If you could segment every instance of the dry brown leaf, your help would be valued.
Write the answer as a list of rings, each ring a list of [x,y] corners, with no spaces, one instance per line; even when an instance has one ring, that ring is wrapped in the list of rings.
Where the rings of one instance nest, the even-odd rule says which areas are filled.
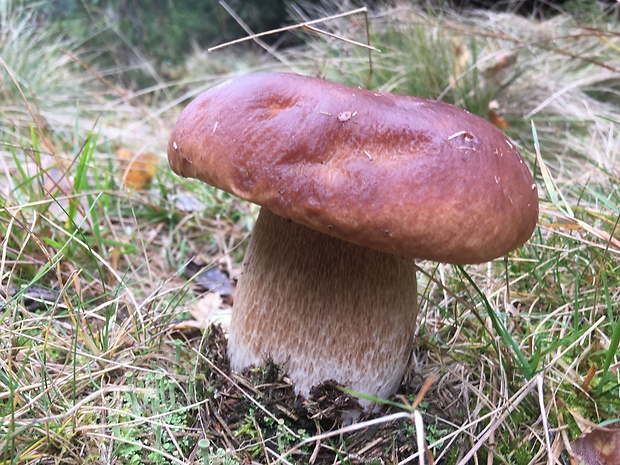
[[[116,151],[122,170],[122,183],[127,187],[133,189],[143,189],[149,186],[157,170],[157,157],[152,154],[145,152],[139,152],[131,151],[121,148]]]
[[[218,292],[210,292],[205,294],[189,309],[189,313],[193,319],[191,319],[176,323],[171,327],[171,331],[185,334],[186,336],[203,330],[214,324],[228,325],[230,319],[231,311],[230,307],[226,308],[222,308],[223,298]]]
[[[216,292],[208,292],[192,306],[189,310],[190,315],[197,321],[200,327],[205,328],[212,322],[215,314],[220,308],[223,302],[223,300],[220,294]]]
[[[198,263],[194,259],[187,263],[183,273],[185,277],[192,280],[193,284],[205,291],[217,292],[223,297],[232,297],[234,290],[232,282],[228,275],[222,271],[217,267],[213,266],[209,268],[203,264]]]
[[[620,465],[620,429],[596,428],[587,428],[581,436],[571,443],[571,446],[573,454],[572,458],[575,464],[582,463],[586,465]]]

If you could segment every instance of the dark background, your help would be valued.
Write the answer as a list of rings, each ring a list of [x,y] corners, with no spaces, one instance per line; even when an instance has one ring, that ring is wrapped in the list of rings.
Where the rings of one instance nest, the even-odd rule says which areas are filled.
[[[74,0],[53,0],[49,2],[31,2],[41,20],[58,28],[60,33],[84,38],[86,50],[91,50],[92,56],[98,65],[129,69],[121,76],[131,79],[131,68],[136,59],[148,60],[161,68],[163,77],[174,74],[165,72],[182,64],[189,53],[196,47],[205,48],[247,35],[236,22],[216,0],[100,0],[96,1]],[[443,0],[416,2],[427,8],[438,10],[449,8],[463,10],[479,8],[511,12],[542,19],[564,11],[578,18],[617,10],[617,2],[610,0],[599,2],[592,0]],[[247,24],[256,33],[296,23],[300,20],[291,16],[289,5],[296,0],[228,0],[228,4]],[[291,33],[284,36],[267,36],[263,39],[270,44],[278,41],[279,46],[293,45],[298,38]],[[384,2],[377,0],[362,1],[354,0],[347,3],[347,10],[366,5],[370,9]],[[333,11],[339,2],[326,2],[326,9]],[[315,5],[321,2],[305,2]]]

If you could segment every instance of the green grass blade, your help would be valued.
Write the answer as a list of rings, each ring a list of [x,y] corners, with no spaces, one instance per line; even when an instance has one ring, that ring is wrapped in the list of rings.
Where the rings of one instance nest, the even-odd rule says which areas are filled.
[[[508,331],[489,302],[485,295],[476,284],[469,274],[464,269],[462,266],[457,266],[460,272],[474,289],[478,295],[485,308],[495,330],[507,346],[511,348],[521,372],[527,379],[531,379],[535,372],[535,370],[520,349],[517,343]]]
[[[540,145],[536,128],[533,119],[531,125],[532,132],[537,161],[541,173],[546,190],[552,202],[557,209],[569,217],[574,218],[574,213],[568,202],[567,202],[562,193],[558,188],[542,157],[540,149]]]

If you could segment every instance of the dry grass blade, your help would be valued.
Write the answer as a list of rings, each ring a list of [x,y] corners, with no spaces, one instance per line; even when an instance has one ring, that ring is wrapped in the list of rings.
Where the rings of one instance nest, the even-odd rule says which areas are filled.
[[[284,55],[279,53],[275,48],[269,45],[260,39],[249,27],[224,0],[220,0],[219,3],[227,12],[243,29],[247,33],[249,37],[253,37],[254,42],[285,65],[293,69],[295,68],[294,64],[289,61]],[[222,45],[223,48],[226,44]],[[208,51],[214,50],[213,48]]]
[[[28,99],[24,93],[18,80],[10,66],[6,62],[0,55],[0,63],[7,72],[18,91],[29,113],[34,125],[36,126],[39,136],[44,143],[50,153],[54,156],[56,151],[54,147],[45,135],[45,134],[40,125],[40,120],[34,110]]]
[[[307,24],[303,24],[303,28],[310,31],[317,33],[322,34],[328,37],[334,38],[350,44],[380,53],[382,51],[368,44],[366,44],[343,37],[315,27]]]
[[[544,376],[539,374],[536,378],[540,411],[543,425],[543,429],[548,457],[549,457],[549,463],[552,463],[552,453],[551,436],[548,417],[544,401],[545,398],[544,393]]]
[[[266,36],[302,28],[306,28],[312,25],[334,20],[353,15],[367,12],[367,7],[363,7],[357,9],[319,19],[293,25],[253,34],[249,36],[238,39],[215,46],[207,49],[208,53],[222,48],[252,40]],[[365,48],[368,48],[368,45],[359,43]]]
[[[483,433],[483,434],[476,438],[476,442],[472,448],[458,463],[458,465],[467,465],[479,449],[484,446],[487,440],[496,429],[499,428],[510,413],[519,406],[519,405],[535,386],[536,384],[535,380],[532,380],[522,388],[513,398],[509,399],[505,406],[498,410],[499,415],[490,422]]]
[[[314,436],[303,440],[301,444],[311,443],[332,437],[354,432],[369,427],[401,419],[413,420],[413,416],[412,413],[406,412],[399,412],[393,414],[387,415],[353,424],[331,431]]]
[[[161,130],[167,129],[163,122],[151,110],[147,108],[129,92],[117,86],[86,63],[74,54],[67,50],[62,50],[62,52],[85,69],[92,74],[99,80],[119,95],[126,101],[137,108],[138,108],[141,113],[150,120],[156,121]]]

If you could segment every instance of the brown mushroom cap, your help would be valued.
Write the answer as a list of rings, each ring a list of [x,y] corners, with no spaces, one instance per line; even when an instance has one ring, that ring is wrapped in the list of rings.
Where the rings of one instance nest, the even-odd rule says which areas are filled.
[[[527,241],[535,227],[538,214],[537,189],[531,174],[514,146],[499,129],[481,118],[445,103],[412,97],[362,90],[317,79],[291,74],[276,73],[251,75],[230,80],[205,92],[184,109],[170,137],[168,156],[171,167],[179,175],[195,178],[267,208],[274,213],[331,236],[389,253],[458,264],[483,262],[504,255]]]

